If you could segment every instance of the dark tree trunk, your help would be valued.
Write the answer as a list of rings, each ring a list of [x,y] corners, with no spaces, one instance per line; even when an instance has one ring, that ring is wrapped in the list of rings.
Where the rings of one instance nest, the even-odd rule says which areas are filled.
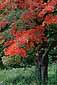
[[[0,58],[0,69],[4,69],[5,67],[3,64],[1,57]]]
[[[48,61],[47,48],[47,43],[43,43],[40,47],[41,48],[38,48],[36,55],[36,65],[37,63],[36,68],[37,66],[36,71],[38,72],[36,72],[38,79],[38,84],[41,85],[47,85],[48,77]]]

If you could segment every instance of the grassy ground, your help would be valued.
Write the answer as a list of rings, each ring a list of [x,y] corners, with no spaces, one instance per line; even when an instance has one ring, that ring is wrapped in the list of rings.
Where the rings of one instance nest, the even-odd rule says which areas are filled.
[[[53,65],[49,65],[48,74],[48,80],[49,84],[47,85],[57,85],[57,64],[51,64]]]
[[[30,67],[32,68],[27,67],[25,68],[18,68],[14,69],[16,68],[5,70],[7,69],[1,70],[0,71],[0,85],[37,85],[37,83],[35,73],[35,66]],[[49,76],[48,74],[49,79],[48,77],[49,81],[48,79],[49,84],[47,85],[57,85],[57,80],[56,82],[57,78],[56,80],[57,76],[57,73],[56,68],[57,70],[57,65],[55,64],[51,64],[53,65],[49,65],[48,72]]]

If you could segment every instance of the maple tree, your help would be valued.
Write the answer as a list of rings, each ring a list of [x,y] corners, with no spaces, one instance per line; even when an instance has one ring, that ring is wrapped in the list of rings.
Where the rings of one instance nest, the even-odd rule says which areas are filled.
[[[11,49],[10,51],[11,47],[10,45],[12,44],[13,45],[15,42],[16,46],[15,45],[16,49],[18,47],[17,51],[18,50],[19,52],[19,47],[22,45],[26,45],[26,49],[22,48],[23,49],[26,51],[27,51],[27,47],[34,47],[34,44],[37,44],[42,43],[42,42],[47,40],[47,38],[45,36],[44,32],[46,28],[47,25],[52,24],[52,23],[57,24],[57,16],[53,16],[53,15],[49,13],[54,12],[54,9],[57,4],[57,1],[55,0],[48,1],[47,3],[42,0],[32,0],[34,1],[30,0],[26,1],[27,0],[13,0],[15,1],[9,0],[3,0],[2,2],[1,0],[0,10],[4,11],[2,10],[6,9],[6,12],[1,14],[0,15],[2,18],[4,15],[4,20],[3,18],[1,22],[0,20],[0,28],[3,28],[7,25],[12,25],[11,27],[11,31],[7,32],[15,38],[5,42],[6,45],[8,41],[9,46],[9,48],[8,46],[5,50],[4,48],[4,52],[7,56],[9,54],[10,56],[10,53],[6,53],[8,52],[6,51],[10,50],[9,52],[11,51]],[[16,22],[16,17],[14,14],[13,19],[14,20],[10,21],[8,20],[7,17],[10,11],[12,10],[12,11],[17,9],[17,8],[22,10],[27,9],[27,12],[22,13],[19,18],[21,19],[17,19],[17,20]],[[31,24],[32,22],[33,24],[32,19],[35,23],[35,25],[27,30],[27,28],[24,29],[24,32],[23,30],[19,31],[19,30],[17,32],[17,28],[18,29],[23,29],[19,27],[20,28],[18,28],[16,24],[17,24],[18,20],[24,21],[23,22],[24,24],[28,24],[29,27]],[[12,55],[16,54],[20,54],[18,53],[14,53],[14,51],[12,53]],[[13,47],[15,46],[12,46],[12,49],[14,50]],[[11,4],[10,6],[8,5]],[[45,14],[48,13],[47,15]],[[12,43],[10,43],[11,41]]]
[[[35,48],[39,47],[39,44],[42,45],[42,43],[46,42],[46,43],[48,42],[48,38],[45,33],[46,30],[49,30],[48,26],[52,24],[57,24],[57,15],[56,15],[53,13],[57,10],[56,8],[57,4],[57,0],[45,0],[47,1],[43,0],[4,0],[0,1],[0,28],[1,36],[2,36],[0,40],[1,44],[3,44],[4,48],[3,50],[5,57],[11,57],[9,56],[14,57],[16,55],[20,55],[20,57],[25,58],[27,58],[27,52],[33,48],[37,49]],[[9,36],[10,35],[9,39],[6,34],[5,36],[6,32]],[[2,39],[2,43],[1,41]]]

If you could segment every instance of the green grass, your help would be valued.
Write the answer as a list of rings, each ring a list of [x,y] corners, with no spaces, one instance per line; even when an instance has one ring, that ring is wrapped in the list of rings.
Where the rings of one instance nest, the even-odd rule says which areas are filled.
[[[48,71],[49,69],[48,74],[49,74],[48,77],[49,81],[48,79],[49,85],[57,85],[57,64],[51,64],[53,65],[49,65],[49,67]]]
[[[24,68],[15,68],[17,69],[14,68],[6,70],[7,69],[1,70],[0,71],[0,85],[37,85],[37,83],[35,73],[35,66],[30,67],[32,68],[28,67]],[[48,76],[49,81],[48,79],[49,84],[47,85],[57,85],[57,80],[56,82],[57,78],[56,80],[57,75],[56,71],[57,65],[55,64],[51,64],[53,65],[49,65],[48,72],[49,75]]]

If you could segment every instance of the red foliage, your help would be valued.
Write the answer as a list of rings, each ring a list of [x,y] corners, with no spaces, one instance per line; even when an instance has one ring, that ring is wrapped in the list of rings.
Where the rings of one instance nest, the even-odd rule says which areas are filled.
[[[49,13],[53,13],[54,11],[54,9],[57,5],[57,0],[49,0],[49,1],[45,3],[44,0],[3,0],[0,4],[0,10],[2,10],[7,7],[7,5],[11,4],[10,5],[10,11],[15,9],[17,8],[23,10],[23,9],[27,9],[29,11],[25,13],[22,13],[20,18],[25,24],[27,20],[28,24],[30,20],[31,22],[31,20],[35,21],[36,25],[30,29],[26,30],[19,32],[21,31],[17,31],[16,21],[15,20],[17,20],[18,19],[13,20],[13,22],[10,22],[12,23],[14,22],[14,24],[13,24],[10,32],[9,33],[14,37],[14,41],[13,39],[9,40],[6,42],[5,42],[4,46],[8,48],[6,48],[5,47],[4,52],[6,56],[13,56],[17,54],[17,55],[21,55],[22,57],[26,57],[27,53],[26,55],[27,49],[33,48],[31,47],[35,47],[35,44],[40,44],[44,41],[47,41],[47,38],[45,36],[44,31],[45,33],[46,23],[47,25],[52,24],[57,24],[57,16],[54,16]],[[6,21],[0,21],[0,27],[3,27],[7,25],[8,23],[7,19]],[[25,49],[20,47],[23,45],[25,45]],[[37,21],[40,21],[41,22],[40,25],[39,25]]]
[[[34,47],[34,43],[38,44],[42,42],[44,39],[46,42],[47,38],[46,40],[44,33],[42,32],[44,32],[44,28],[41,26],[37,26],[33,28],[33,29],[25,31],[19,32],[14,33],[16,34],[12,33],[14,31],[10,32],[14,35],[12,36],[15,36],[15,39],[13,40],[8,41],[3,45],[5,46],[9,46],[9,47],[5,49],[4,53],[6,54],[4,55],[11,55],[12,56],[17,54],[18,56],[18,54],[22,56],[23,57],[24,56],[25,58],[26,54],[27,53],[25,53],[27,49],[30,48],[29,49],[33,47]],[[23,49],[25,48],[21,48],[19,47],[23,45],[26,45],[26,50]],[[23,53],[23,54],[22,55],[22,53]],[[28,48],[27,48],[27,47],[28,47]]]
[[[35,17],[35,16],[32,12],[28,12],[23,14],[22,13],[21,18],[24,22],[25,21],[32,19],[36,18]]]
[[[45,22],[47,24],[57,24],[57,15],[53,16],[54,15],[50,15],[46,16],[44,23]]]
[[[12,42],[11,45],[9,47],[4,49],[5,56],[10,56],[8,55],[12,56],[15,56],[16,54],[22,56],[22,57],[26,57],[26,51],[24,49],[17,46],[16,42],[12,41],[13,43]],[[10,42],[11,42],[11,41],[10,40]],[[8,44],[8,43],[7,42],[7,44]],[[9,43],[9,44],[10,44],[10,43]]]
[[[5,27],[8,23],[9,25],[9,22],[5,20],[1,21],[0,22],[0,28],[1,28]]]
[[[54,8],[57,4],[57,0],[51,0],[51,1],[47,3],[47,5],[43,8],[45,9],[42,9],[42,12],[41,10],[39,14],[38,17],[42,17],[47,13],[55,11],[54,10]]]
[[[3,10],[8,4],[10,0],[2,0],[2,2],[0,4],[0,10]]]

